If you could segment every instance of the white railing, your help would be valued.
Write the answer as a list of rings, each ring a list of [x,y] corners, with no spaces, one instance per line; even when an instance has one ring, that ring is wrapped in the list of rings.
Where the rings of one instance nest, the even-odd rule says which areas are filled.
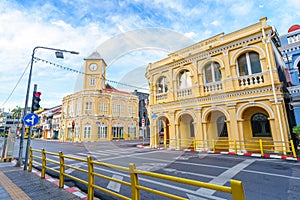
[[[255,74],[246,76],[238,77],[240,87],[241,86],[245,86],[256,85],[264,83],[264,78],[262,73],[257,73],[259,74]]]
[[[287,88],[290,94],[298,94],[296,93],[300,94],[300,86],[291,86],[293,87],[289,87]]]
[[[192,94],[192,89],[190,88],[186,88],[184,89],[179,89],[177,92],[177,97],[185,97],[193,95]]]
[[[222,82],[213,82],[211,83],[206,84],[202,87],[204,87],[204,92],[211,92],[218,91],[223,89]]]
[[[156,94],[156,100],[158,101],[167,99],[167,93],[159,93],[161,94]]]

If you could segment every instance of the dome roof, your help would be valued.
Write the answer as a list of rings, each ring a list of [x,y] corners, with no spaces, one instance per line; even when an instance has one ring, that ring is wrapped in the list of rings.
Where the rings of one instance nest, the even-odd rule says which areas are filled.
[[[300,25],[296,25],[298,24],[291,26],[288,31],[288,33],[295,31],[300,29]]]

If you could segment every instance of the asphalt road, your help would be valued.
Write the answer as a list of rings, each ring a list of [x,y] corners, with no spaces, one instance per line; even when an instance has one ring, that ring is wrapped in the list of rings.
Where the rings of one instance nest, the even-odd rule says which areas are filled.
[[[229,155],[208,154],[192,152],[161,150],[156,150],[134,147],[141,141],[129,142],[105,142],[83,143],[66,143],[32,140],[32,148],[39,149],[43,148],[47,151],[56,152],[61,151],[65,154],[83,158],[90,155],[95,159],[102,162],[124,166],[128,167],[128,163],[134,163],[138,169],[160,173],[174,176],[187,178],[220,185],[229,185],[229,179],[241,180],[243,183],[247,200],[295,200],[300,199],[300,162],[270,159],[257,158]],[[176,183],[172,183],[147,177],[142,177],[138,180],[144,185],[174,194],[183,196],[193,200],[216,199],[231,199],[231,196],[228,194],[191,186],[186,186]],[[112,182],[98,178],[95,179],[96,184],[125,195],[130,196],[130,191],[128,187]],[[126,181],[130,178],[128,173],[102,167],[95,167],[95,171],[104,175],[120,179]],[[143,192],[141,192],[141,199],[164,199],[161,197]],[[87,180],[86,175],[68,168],[66,172],[70,174],[81,178]],[[85,164],[79,164],[74,161],[66,160],[67,163],[82,168],[86,168]],[[113,198],[97,191],[95,194],[102,199],[111,199]],[[18,155],[18,145],[19,141],[17,140],[15,146],[15,151],[14,155]],[[76,185],[80,187],[85,188],[81,183]]]

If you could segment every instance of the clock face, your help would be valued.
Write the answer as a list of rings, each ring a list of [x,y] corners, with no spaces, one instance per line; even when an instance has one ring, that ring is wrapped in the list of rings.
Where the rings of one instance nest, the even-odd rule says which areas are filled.
[[[89,67],[91,71],[93,71],[97,70],[98,66],[96,63],[92,63],[92,65],[91,63]]]

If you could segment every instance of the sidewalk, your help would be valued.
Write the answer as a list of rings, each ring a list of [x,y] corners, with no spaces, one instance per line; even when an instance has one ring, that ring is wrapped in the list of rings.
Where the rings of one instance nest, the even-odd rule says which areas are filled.
[[[86,199],[86,196],[80,196],[74,194],[75,189],[67,187],[67,186],[63,189],[59,188],[56,184],[45,179],[41,179],[37,174],[39,172],[33,172],[29,173],[28,171],[24,171],[23,168],[15,167],[15,162],[0,162],[0,199],[3,200],[42,200],[40,199],[47,200],[53,200],[51,199],[60,200],[73,200]]]

